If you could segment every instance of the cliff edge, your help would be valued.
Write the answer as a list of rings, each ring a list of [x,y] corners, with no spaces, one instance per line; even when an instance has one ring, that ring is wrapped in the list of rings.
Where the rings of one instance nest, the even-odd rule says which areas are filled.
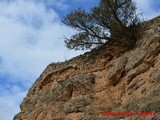
[[[53,63],[47,66],[47,67],[33,85],[29,91],[26,97],[21,104],[20,108],[21,112],[14,117],[14,120],[121,120],[131,120],[129,119],[138,120],[160,120],[160,16],[148,21],[144,22],[142,26],[143,31],[141,37],[138,41],[135,49],[128,51],[124,48],[112,45],[106,45],[102,46],[84,54],[67,61],[59,63]],[[139,112],[139,115],[119,115],[110,115],[105,111],[112,111],[121,112],[128,111],[132,113]],[[144,115],[144,113],[154,111],[155,114],[148,113],[148,115]]]

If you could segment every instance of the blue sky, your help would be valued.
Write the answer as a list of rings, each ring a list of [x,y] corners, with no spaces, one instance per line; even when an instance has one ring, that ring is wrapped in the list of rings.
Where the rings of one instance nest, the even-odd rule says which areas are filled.
[[[88,10],[91,7],[97,4],[99,0],[0,0],[0,63],[0,120],[11,120],[15,114],[19,112],[19,106],[31,86],[39,76],[48,64],[54,62],[63,61],[71,58],[84,52],[76,51],[78,52],[68,50],[64,47],[63,36],[70,36],[75,32],[73,29],[69,28],[61,23],[61,18],[70,11],[78,7],[82,7]],[[160,2],[156,0],[135,0],[140,10],[143,10],[145,18],[148,19],[152,18],[160,14]]]

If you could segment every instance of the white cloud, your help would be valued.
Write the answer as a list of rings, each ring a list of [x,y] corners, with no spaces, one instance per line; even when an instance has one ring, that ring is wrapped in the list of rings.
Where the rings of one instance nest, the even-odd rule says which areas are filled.
[[[18,0],[9,4],[5,3],[1,3],[0,6],[2,8],[0,11],[0,27],[1,25],[0,31],[1,35],[0,36],[0,55],[2,58],[1,72],[5,72],[17,77],[25,78],[32,75],[34,76],[41,73],[45,66],[49,63],[55,61],[60,61],[64,60],[64,53],[66,49],[64,46],[63,35],[69,36],[74,31],[66,27],[59,22],[59,18],[57,14],[53,10],[47,11],[44,5],[39,3],[37,4],[30,2]],[[68,56],[69,59],[72,56]]]
[[[160,15],[160,8],[159,10],[155,10],[155,8],[154,7],[158,4],[156,3],[160,3],[156,0],[133,0],[136,2],[137,6],[139,9],[140,10],[143,12],[143,15],[145,19],[150,19],[155,17],[159,15]]]
[[[1,89],[0,104],[1,109],[0,110],[0,120],[12,120],[16,113],[20,111],[18,105],[19,107],[19,104],[23,101],[21,100],[25,97],[26,91],[23,90],[17,86],[10,86],[12,87],[11,90],[11,91],[7,89],[6,88],[2,91],[2,89]],[[3,88],[5,87],[4,86],[2,87],[1,85],[0,87]]]
[[[48,6],[53,6],[58,8],[62,10],[67,9],[69,6],[70,5],[66,4],[67,0],[40,0],[42,1]]]
[[[0,119],[5,120],[10,120],[13,118],[13,114],[16,114],[19,110],[19,105],[26,93],[26,91],[19,85],[25,86],[25,89],[30,87],[30,86],[42,72],[49,63],[53,62],[62,61],[70,58],[80,53],[81,52],[73,52],[69,51],[65,48],[63,39],[63,35],[70,36],[74,31],[67,27],[62,24],[58,15],[54,10],[47,10],[42,1],[37,3],[37,2],[22,0],[14,0],[9,2],[3,1],[0,2],[0,35],[0,75],[5,74],[9,76],[10,80],[3,80],[5,79],[0,80],[0,85],[2,82],[6,82],[5,86],[2,85],[0,86],[2,90],[0,92],[1,96],[0,97],[0,107],[4,109],[0,109]]]

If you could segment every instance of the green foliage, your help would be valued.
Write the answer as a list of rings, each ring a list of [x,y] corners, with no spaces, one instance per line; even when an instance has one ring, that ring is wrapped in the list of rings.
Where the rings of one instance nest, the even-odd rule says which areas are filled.
[[[142,108],[141,107],[141,111],[147,112],[145,111],[151,111],[160,112],[160,100],[158,101],[157,101],[150,103],[149,104]]]
[[[132,48],[135,46],[136,42],[136,36],[137,26],[140,21],[139,16],[136,11],[136,7],[135,3],[131,0],[100,0],[100,2],[98,6],[93,7],[89,13],[88,13],[84,10],[80,8],[77,9],[71,12],[64,18],[63,23],[77,30],[77,33],[70,38],[65,38],[65,43],[67,48],[77,50],[82,49],[80,50],[89,49],[106,43],[111,44],[116,44],[122,46],[129,47],[127,48]]]

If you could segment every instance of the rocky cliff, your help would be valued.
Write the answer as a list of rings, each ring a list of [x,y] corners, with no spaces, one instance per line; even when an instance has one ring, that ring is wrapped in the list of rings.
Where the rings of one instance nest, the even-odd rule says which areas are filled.
[[[142,26],[143,31],[141,36],[138,41],[135,49],[128,51],[124,48],[121,48],[115,45],[105,45],[79,56],[67,61],[59,63],[53,63],[47,66],[47,67],[33,85],[29,91],[26,97],[23,101],[20,107],[22,111],[14,117],[14,120],[121,120],[144,120],[160,120],[160,50],[160,17],[156,18],[151,20],[143,23]],[[129,115],[125,114],[121,115],[120,114],[121,113],[126,111],[127,111],[133,114]],[[107,113],[108,111],[119,112],[119,115],[112,113],[112,114]]]

